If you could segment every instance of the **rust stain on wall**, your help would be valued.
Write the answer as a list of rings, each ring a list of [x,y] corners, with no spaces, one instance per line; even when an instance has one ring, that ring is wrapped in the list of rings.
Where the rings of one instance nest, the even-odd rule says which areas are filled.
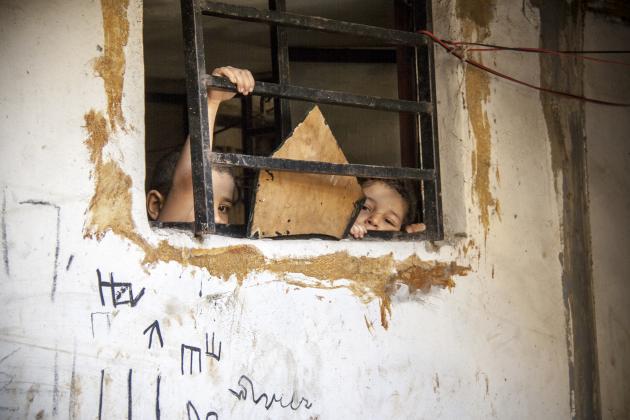
[[[103,78],[107,97],[109,122],[112,130],[116,130],[117,126],[124,129],[125,119],[122,110],[122,96],[126,63],[124,48],[127,44],[129,35],[129,23],[127,17],[127,10],[130,0],[101,0],[101,5],[103,21],[104,41],[103,54],[94,60],[94,69],[99,76]]]
[[[483,227],[484,239],[487,239],[490,225],[490,216],[492,211],[500,217],[500,210],[499,203],[492,193],[490,181],[492,149],[492,142],[490,121],[484,106],[488,101],[490,95],[489,80],[489,74],[468,65],[465,69],[465,98],[468,109],[470,122],[475,140],[475,147],[471,157],[473,181],[472,186],[473,195],[476,200],[480,213],[480,221]],[[464,40],[480,42],[486,39],[490,34],[489,25],[494,18],[495,12],[495,1],[486,1],[458,0],[456,6],[457,16],[462,19]],[[498,179],[498,168],[494,171]],[[476,57],[477,61],[481,61],[481,57]]]
[[[399,284],[406,284],[413,294],[417,291],[428,292],[433,286],[454,287],[454,275],[467,275],[469,268],[450,263],[421,261],[418,257],[412,256],[402,261],[395,260],[391,254],[379,257],[355,257],[344,251],[310,258],[286,258],[274,259],[266,258],[256,246],[243,245],[206,249],[173,246],[164,239],[155,245],[150,243],[137,232],[132,216],[131,178],[121,169],[117,162],[103,159],[103,150],[116,126],[124,124],[120,103],[125,62],[122,48],[126,44],[129,30],[126,18],[126,1],[102,0],[107,47],[116,52],[117,61],[113,63],[108,57],[107,49],[99,64],[105,77],[108,100],[108,120],[102,113],[91,110],[84,117],[88,136],[85,142],[94,169],[92,175],[95,182],[95,190],[88,209],[84,232],[84,237],[99,240],[109,231],[130,241],[145,252],[143,265],[150,267],[162,262],[175,262],[185,266],[205,268],[209,274],[226,280],[233,275],[240,284],[249,274],[266,271],[272,272],[290,284],[307,288],[329,289],[346,288],[365,303],[378,299],[380,303],[382,325],[387,329],[388,317],[391,313],[391,297]],[[299,275],[308,276],[312,281],[304,281]]]

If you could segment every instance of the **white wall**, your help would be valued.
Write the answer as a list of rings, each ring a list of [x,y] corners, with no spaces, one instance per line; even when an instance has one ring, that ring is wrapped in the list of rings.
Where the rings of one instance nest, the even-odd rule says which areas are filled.
[[[202,418],[211,410],[221,418],[567,418],[571,414],[565,320],[562,300],[558,204],[539,94],[495,79],[475,76],[452,58],[437,51],[443,192],[448,238],[442,244],[304,241],[252,241],[210,237],[202,245],[183,233],[150,230],[144,214],[144,165],[142,21],[140,0],[133,0],[127,9],[130,33],[126,47],[122,104],[125,125],[103,132],[102,166],[97,165],[101,149],[92,158],[84,142],[93,128],[83,118],[93,109],[109,120],[103,79],[95,74],[93,64],[104,44],[101,3],[77,1],[11,2],[0,4],[1,67],[0,117],[3,257],[0,329],[0,418],[99,418],[124,418],[131,409],[135,418],[156,418],[157,378],[161,418],[186,418],[186,404],[190,400]],[[539,36],[534,12],[515,3],[498,7],[489,23],[487,40],[536,46]],[[240,375],[251,377],[255,393],[308,399],[312,406],[291,411],[275,404],[268,410],[253,403],[249,387],[246,400],[238,400],[228,389],[239,390]],[[455,6],[440,2],[435,5],[436,26],[446,38],[486,32],[455,13]],[[452,276],[456,287],[409,294],[405,281],[442,278],[432,267],[451,262],[471,270],[464,276]],[[96,269],[108,280],[132,283],[134,296],[145,290],[137,305],[112,305],[111,295],[99,296]],[[496,57],[497,67],[538,80],[538,58],[523,55]],[[181,344],[201,347],[201,373],[181,374]],[[387,330],[382,326],[379,299],[390,296],[382,288],[393,280],[402,285],[393,296]],[[206,334],[222,344],[220,362],[204,354]],[[158,320],[165,346],[159,346],[155,335],[150,350],[144,330]],[[103,238],[83,237],[93,226],[95,212],[99,213]],[[416,270],[406,270],[405,258],[415,254]],[[111,197],[88,209],[94,196],[104,198]],[[242,282],[229,272],[246,271]],[[125,173],[131,183],[128,201]],[[337,271],[347,279],[335,281]]]

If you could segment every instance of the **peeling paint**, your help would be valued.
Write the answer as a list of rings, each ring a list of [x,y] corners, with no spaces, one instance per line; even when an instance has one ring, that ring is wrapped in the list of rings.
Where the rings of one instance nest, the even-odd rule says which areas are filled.
[[[127,10],[130,0],[101,0],[104,36],[104,46],[102,55],[94,60],[93,66],[96,73],[103,79],[107,96],[109,124],[112,130],[125,127],[125,120],[122,109],[122,98],[126,60],[124,48],[127,44],[129,35],[129,24],[127,16]]]
[[[395,284],[403,284],[408,286],[410,293],[418,291],[428,293],[433,286],[451,288],[455,286],[453,276],[465,276],[470,269],[453,263],[426,262],[413,255],[402,261],[395,260],[391,254],[380,257],[354,257],[343,251],[310,258],[293,258],[267,259],[258,248],[250,245],[244,245],[207,249],[192,249],[175,247],[162,240],[157,247],[152,247],[144,240],[137,241],[137,234],[130,237],[123,234],[134,242],[145,251],[144,264],[152,265],[161,262],[176,262],[184,266],[194,266],[206,269],[211,275],[226,279],[234,275],[239,284],[251,273],[268,271],[277,275],[289,284],[303,288],[330,289],[344,288],[349,290],[363,302],[368,303],[375,299],[379,299],[381,311],[381,323],[384,328],[388,328],[388,318],[391,313],[391,296],[396,290]],[[295,275],[308,276],[312,281],[297,280]]]
[[[90,154],[90,159],[94,165],[93,176],[95,183],[95,192],[91,199],[88,210],[88,218],[84,230],[84,236],[102,238],[108,229],[118,233],[125,232],[131,232],[135,228],[131,216],[131,197],[130,188],[132,184],[131,179],[114,161],[103,162],[102,151],[108,140],[109,134],[106,121],[103,115],[92,110],[85,117],[85,126],[88,132],[88,137],[85,142]]]

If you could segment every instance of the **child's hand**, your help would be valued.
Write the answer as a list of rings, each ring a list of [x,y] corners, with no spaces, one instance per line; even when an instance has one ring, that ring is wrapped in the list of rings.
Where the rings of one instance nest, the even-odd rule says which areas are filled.
[[[423,223],[416,223],[405,226],[405,232],[408,233],[415,233],[422,232],[426,230],[426,225]]]
[[[240,69],[229,66],[214,69],[212,73],[213,76],[227,77],[231,82],[237,86],[238,92],[243,95],[247,95],[252,92],[255,84],[255,81],[250,71],[245,69]],[[235,92],[226,91],[221,89],[211,88],[208,91],[208,102],[219,103],[230,99],[235,96]]]
[[[356,239],[362,239],[367,233],[367,228],[363,225],[355,223],[352,227],[350,231],[350,234]]]

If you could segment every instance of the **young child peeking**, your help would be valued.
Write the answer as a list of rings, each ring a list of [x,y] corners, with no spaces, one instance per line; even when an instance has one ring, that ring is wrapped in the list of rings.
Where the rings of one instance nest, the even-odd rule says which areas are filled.
[[[425,225],[421,223],[412,223],[415,217],[416,201],[404,181],[385,179],[359,179],[365,197],[365,201],[355,222],[350,231],[351,235],[356,239],[362,238],[370,231],[399,231],[404,229],[408,234],[425,231]]]
[[[177,150],[167,154],[160,159],[156,165],[153,172],[146,200],[147,215],[152,220],[172,221],[170,220],[164,220],[164,215],[162,211],[166,198],[169,194],[172,186],[176,166],[181,155],[181,151]],[[214,165],[212,171],[212,176],[214,199],[214,214],[216,223],[228,223],[228,214],[235,201],[235,177],[230,167]],[[192,207],[188,208],[182,210],[187,214],[183,221],[194,221],[194,212]],[[191,206],[191,202],[186,205]]]
[[[194,222],[194,206],[190,144],[190,138],[187,138],[185,144],[178,157],[172,158],[168,163],[168,157],[162,158],[167,160],[163,165],[158,164],[154,173],[151,189],[147,195],[147,213],[151,219],[166,222]],[[228,211],[233,204],[235,192],[235,183],[233,173],[226,167],[214,166],[212,170],[212,177],[214,204],[214,215],[215,223],[228,224]],[[250,94],[253,90],[255,83],[254,79],[250,71],[227,66],[215,69],[211,75],[225,77],[237,86],[238,92],[244,95]],[[234,97],[236,93],[212,88],[208,90],[208,125],[212,144],[214,125],[219,106],[223,102]]]

